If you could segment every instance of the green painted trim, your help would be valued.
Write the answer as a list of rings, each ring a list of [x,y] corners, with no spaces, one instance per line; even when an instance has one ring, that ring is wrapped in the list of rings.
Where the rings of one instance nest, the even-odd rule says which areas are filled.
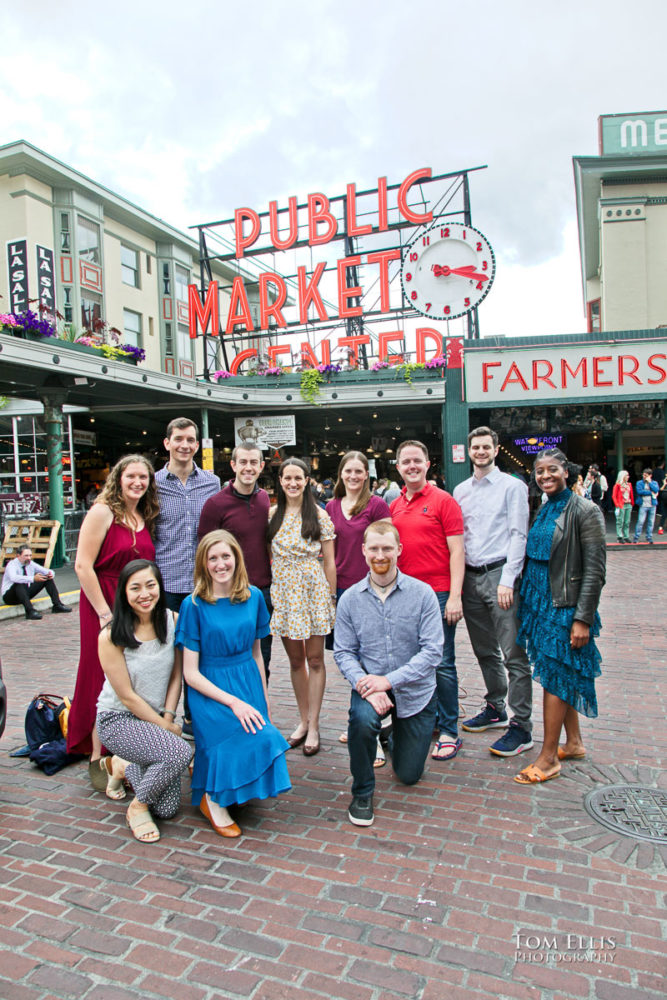
[[[619,397],[596,397],[592,394],[585,396],[581,396],[553,399],[513,400],[505,402],[496,401],[472,402],[468,404],[470,409],[489,409],[513,407],[558,406],[565,406],[582,404],[591,405],[614,405],[620,402],[653,402],[667,399],[667,390],[653,394],[630,394]]]

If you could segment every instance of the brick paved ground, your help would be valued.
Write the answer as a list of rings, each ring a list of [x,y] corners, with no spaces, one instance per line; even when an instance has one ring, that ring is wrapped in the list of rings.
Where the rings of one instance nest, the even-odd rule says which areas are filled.
[[[5,752],[22,741],[22,715],[29,698],[40,690],[72,693],[77,652],[77,614],[30,623],[20,620],[0,622],[0,645],[10,697],[10,719],[0,752],[0,996],[5,1000],[175,998],[182,1000],[247,997],[256,1000],[406,1000],[541,1000],[656,1000],[664,995],[664,859],[649,843],[623,838],[594,823],[582,807],[583,794],[597,785],[631,780],[665,789],[665,697],[667,552],[636,548],[611,552],[602,608],[604,674],[599,687],[600,720],[583,724],[589,759],[563,767],[563,777],[540,788],[522,788],[510,781],[518,762],[491,758],[487,749],[495,735],[465,736],[464,749],[454,762],[431,766],[419,786],[408,790],[394,783],[389,766],[378,773],[376,825],[364,831],[346,822],[349,784],[346,749],[336,741],[345,719],[346,688],[332,666],[323,722],[323,752],[309,761],[296,751],[289,755],[294,791],[277,801],[238,810],[245,834],[238,842],[221,842],[188,803],[186,780],[180,817],[163,825],[160,844],[145,847],[128,838],[123,807],[90,790],[82,764],[49,778]],[[457,644],[466,715],[476,711],[483,687],[462,627]],[[287,732],[296,718],[284,656],[278,656],[272,679],[275,721]]]

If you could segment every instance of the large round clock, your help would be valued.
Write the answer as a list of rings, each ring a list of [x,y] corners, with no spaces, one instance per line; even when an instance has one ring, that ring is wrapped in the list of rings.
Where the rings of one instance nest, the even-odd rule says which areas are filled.
[[[404,294],[409,304],[421,314],[437,320],[452,319],[463,315],[479,304],[488,293],[495,277],[495,255],[486,237],[474,227],[461,223],[440,220],[425,232],[421,232],[405,249],[401,270],[401,277]]]

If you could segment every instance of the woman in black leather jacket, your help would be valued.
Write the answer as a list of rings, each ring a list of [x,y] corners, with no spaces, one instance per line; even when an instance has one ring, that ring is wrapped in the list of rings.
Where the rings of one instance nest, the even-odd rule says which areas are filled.
[[[568,489],[569,462],[559,449],[546,449],[537,455],[534,468],[536,484],[547,497],[530,530],[527,545],[527,561],[522,585],[517,642],[525,647],[533,667],[533,675],[543,686],[544,740],[542,750],[536,761],[514,777],[519,784],[532,784],[552,779],[560,774],[562,760],[583,758],[586,752],[581,737],[578,714],[597,717],[597,705],[594,680],[600,673],[600,656],[593,638],[599,634],[600,622],[597,610],[605,577],[605,528],[602,514],[595,504]],[[563,727],[566,735],[564,746],[558,745]]]

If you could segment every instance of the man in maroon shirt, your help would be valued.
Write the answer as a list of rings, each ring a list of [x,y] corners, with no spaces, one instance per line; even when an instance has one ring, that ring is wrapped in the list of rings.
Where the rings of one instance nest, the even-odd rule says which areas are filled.
[[[248,444],[235,447],[232,454],[231,465],[236,477],[205,503],[199,520],[198,536],[200,541],[209,531],[221,529],[229,531],[237,540],[242,550],[250,583],[261,590],[270,614],[273,610],[270,595],[271,569],[266,535],[270,502],[267,492],[256,485],[264,466],[261,450],[255,445]],[[269,678],[272,638],[270,634],[260,641],[267,682]]]
[[[454,641],[456,624],[463,617],[461,595],[465,567],[463,537],[463,517],[460,507],[449,493],[428,482],[426,478],[430,463],[425,445],[412,439],[398,445],[396,467],[405,484],[401,495],[390,504],[392,521],[399,533],[403,550],[397,566],[404,573],[430,585],[436,593],[443,617],[444,642],[443,657],[436,671],[439,735],[432,757],[438,761],[454,758],[463,743],[458,736],[459,703]]]

